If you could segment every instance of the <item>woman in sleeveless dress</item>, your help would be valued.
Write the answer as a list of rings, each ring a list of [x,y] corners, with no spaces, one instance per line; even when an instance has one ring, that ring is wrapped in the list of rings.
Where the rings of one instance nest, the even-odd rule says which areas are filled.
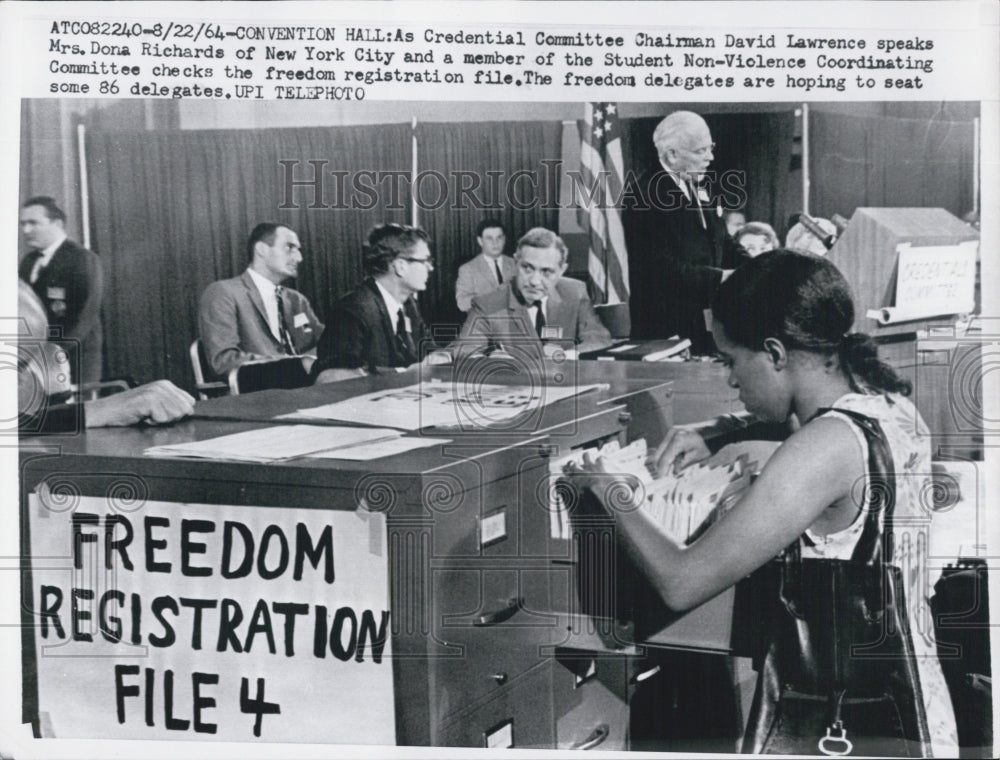
[[[957,738],[951,702],[937,657],[932,620],[927,603],[934,580],[928,576],[926,550],[932,513],[928,497],[931,468],[928,430],[907,397],[909,385],[878,359],[873,341],[863,334],[849,333],[855,314],[848,285],[836,267],[825,259],[789,251],[771,251],[746,263],[721,284],[712,303],[713,336],[746,409],[763,423],[788,422],[795,430],[775,452],[741,501],[690,545],[677,545],[641,509],[614,509],[614,488],[620,493],[622,478],[609,474],[604,460],[589,461],[575,473],[615,517],[628,551],[670,608],[681,611],[698,605],[759,569],[792,545],[800,557],[850,560],[868,519],[864,496],[870,475],[869,439],[853,414],[875,422],[888,449],[895,489],[891,553],[883,562],[898,569],[912,646],[906,664],[923,722],[918,752],[943,757],[957,757]],[[656,452],[660,474],[707,458],[711,452],[695,427],[675,428]],[[774,751],[774,747],[744,742],[746,752]],[[755,702],[760,700],[765,678],[762,673]]]

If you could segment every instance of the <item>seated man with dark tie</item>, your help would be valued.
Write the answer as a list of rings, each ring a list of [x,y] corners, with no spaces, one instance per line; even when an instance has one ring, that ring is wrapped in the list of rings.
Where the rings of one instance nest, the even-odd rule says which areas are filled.
[[[281,286],[284,281],[296,277],[302,257],[299,239],[295,231],[286,226],[271,222],[264,222],[256,226],[250,234],[247,245],[249,268],[238,277],[212,283],[202,294],[199,311],[199,331],[205,355],[213,371],[220,376],[245,363],[265,359],[306,354],[314,348],[324,326],[316,317],[308,300],[298,291]]]
[[[460,335],[450,349],[455,356],[462,357],[477,351],[510,353],[517,352],[551,357],[560,352],[573,359],[577,352],[597,350],[612,345],[612,337],[597,315],[583,283],[562,276],[567,266],[568,251],[562,238],[546,228],[533,228],[519,240],[514,257],[517,266],[514,279],[488,294],[474,298]]]
[[[414,296],[426,289],[429,273],[434,268],[427,233],[418,227],[395,224],[384,224],[374,228],[369,234],[363,250],[363,263],[366,279],[355,289],[339,300],[332,310],[328,325],[319,342],[313,373],[319,383],[395,368],[404,368],[421,361],[432,346]]]

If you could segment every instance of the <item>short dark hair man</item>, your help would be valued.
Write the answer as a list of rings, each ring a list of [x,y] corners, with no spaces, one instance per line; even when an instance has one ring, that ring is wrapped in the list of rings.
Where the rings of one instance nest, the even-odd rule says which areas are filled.
[[[515,264],[513,258],[503,254],[506,238],[505,228],[498,219],[488,218],[480,222],[476,230],[476,239],[480,249],[479,254],[459,267],[456,284],[456,301],[459,309],[464,312],[468,312],[473,298],[490,292],[511,279],[515,273]]]
[[[598,317],[582,282],[562,276],[566,269],[568,253],[565,243],[556,233],[544,228],[533,228],[518,241],[514,258],[517,265],[515,277],[490,293],[474,298],[460,335],[451,350],[459,357],[483,349],[503,349],[505,344],[530,349],[540,349],[543,355],[550,356],[559,351],[596,351],[612,344],[611,336]]]
[[[247,241],[248,269],[238,277],[211,283],[202,294],[199,309],[199,331],[205,355],[213,371],[220,376],[249,361],[306,354],[314,348],[324,326],[316,317],[307,298],[296,290],[281,285],[285,280],[296,277],[302,256],[298,235],[289,226],[265,221],[253,229]]]
[[[98,255],[67,238],[65,227],[66,215],[50,196],[34,196],[23,204],[20,216],[21,231],[30,250],[19,264],[19,277],[30,285],[44,306],[49,328],[60,329],[69,358],[73,381],[79,384],[97,382],[101,379],[103,337],[100,313],[103,290],[103,274]]]
[[[426,289],[429,274],[434,268],[427,233],[418,227],[390,223],[377,226],[369,234],[363,249],[363,261],[366,278],[359,286],[339,300],[333,309],[317,349],[318,358],[312,370],[318,382],[340,379],[351,374],[374,373],[386,368],[404,368],[420,361],[430,348],[429,337],[414,296]]]
[[[739,252],[720,217],[720,209],[701,184],[714,157],[714,143],[708,126],[702,117],[690,111],[675,111],[662,120],[654,131],[653,140],[658,156],[658,164],[642,176],[639,182],[642,200],[623,215],[628,235],[631,319],[634,338],[667,338],[675,334],[691,339],[695,353],[709,353],[715,347],[705,324],[704,312],[725,271],[734,267],[739,260]]]

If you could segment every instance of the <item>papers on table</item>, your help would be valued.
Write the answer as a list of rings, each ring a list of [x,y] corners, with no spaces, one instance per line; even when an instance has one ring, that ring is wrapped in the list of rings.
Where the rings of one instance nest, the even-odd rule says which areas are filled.
[[[151,447],[144,452],[149,456],[257,462],[274,462],[312,454],[385,441],[401,437],[399,431],[392,429],[343,427],[302,424],[273,426],[201,441]]]
[[[425,382],[402,388],[370,393],[342,401],[302,410],[283,416],[278,419],[314,419],[333,420],[414,430],[427,427],[462,428],[482,428],[516,419],[521,415],[536,412],[545,405],[603,387],[599,385],[537,386],[495,385],[479,383],[457,383]]]
[[[440,438],[414,437],[400,437],[339,449],[309,454],[310,458],[338,459],[342,460],[367,461],[402,453],[420,448],[450,443],[452,439]]]
[[[683,361],[690,357],[690,349],[691,343],[689,339],[682,339],[675,335],[669,339],[658,339],[632,343],[624,342],[601,350],[585,352],[581,355],[582,359],[644,361],[644,362]]]

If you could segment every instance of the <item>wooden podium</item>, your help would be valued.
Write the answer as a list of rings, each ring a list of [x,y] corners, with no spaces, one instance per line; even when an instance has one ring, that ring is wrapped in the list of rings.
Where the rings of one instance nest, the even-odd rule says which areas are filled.
[[[828,257],[841,271],[852,288],[855,305],[854,330],[871,334],[877,338],[927,329],[928,323],[938,324],[959,312],[932,314],[914,320],[884,325],[866,316],[869,311],[898,306],[895,301],[899,274],[899,246],[907,244],[915,248],[958,245],[979,240],[979,233],[943,209],[937,208],[857,208],[847,228],[829,252]]]
[[[980,233],[941,208],[858,208],[843,234],[827,255],[840,269],[852,288],[855,306],[854,330],[871,334],[880,345],[879,355],[913,384],[913,401],[930,430],[934,456],[982,457],[982,410],[975,392],[979,370],[982,338],[961,337],[955,327],[958,315],[973,310],[976,284],[952,302],[952,308],[936,309],[921,300],[921,287],[913,287],[912,277],[900,287],[900,277],[907,278],[900,261],[905,254],[909,267],[923,267],[929,295],[940,295],[943,280],[957,285],[960,273],[966,286],[974,275],[975,259],[968,247],[976,247]],[[886,324],[868,316],[869,312],[890,310],[897,318]],[[902,290],[912,295],[909,304],[897,303],[896,297]],[[899,319],[899,312],[908,312],[915,318]],[[940,250],[954,246],[956,256]],[[945,301],[930,298],[926,301],[941,304]]]

